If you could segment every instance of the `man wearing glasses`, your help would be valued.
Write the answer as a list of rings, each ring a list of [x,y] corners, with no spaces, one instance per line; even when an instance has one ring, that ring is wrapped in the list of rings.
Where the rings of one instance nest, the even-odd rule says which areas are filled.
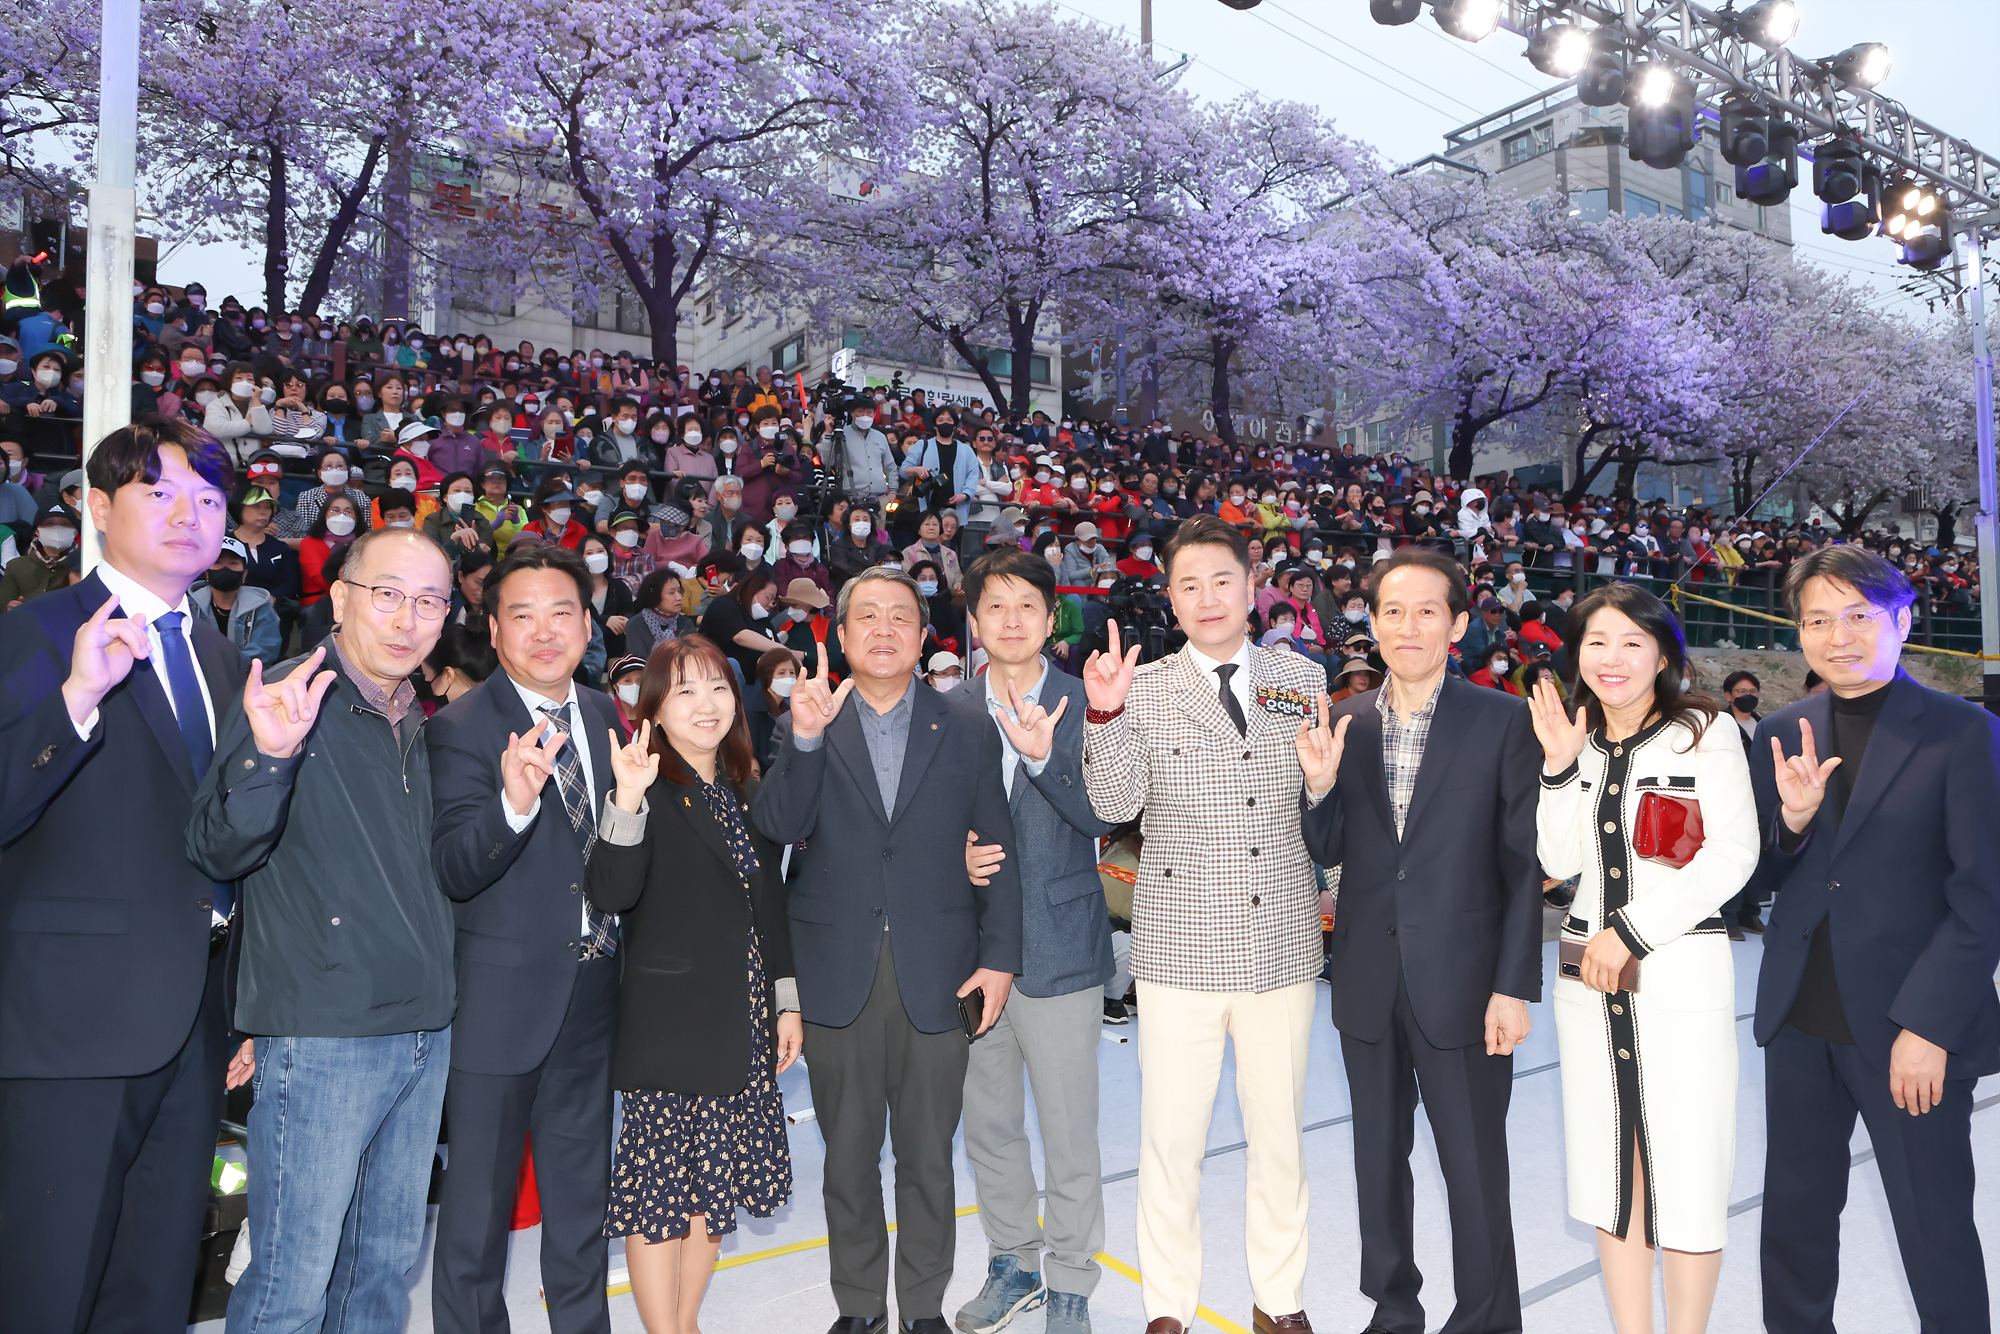
[[[430,1170],[447,1078],[455,1003],[452,913],[432,871],[432,788],[421,713],[408,679],[438,640],[453,588],[447,557],[430,537],[408,529],[379,529],[357,538],[330,593],[337,631],[301,665],[274,668],[270,685],[253,662],[241,704],[224,708],[212,766],[195,796],[187,840],[190,858],[212,880],[238,881],[242,939],[235,1028],[254,1037],[256,1101],[249,1118],[251,1263],[230,1298],[228,1333],[321,1328],[401,1329],[405,1321],[410,1273],[420,1257]]]
[[[2000,1004],[1993,985],[2000,940],[2000,722],[1975,704],[1921,686],[1899,668],[1899,656],[1911,628],[1912,585],[1890,563],[1856,545],[1831,545],[1793,562],[1784,587],[1807,663],[1830,687],[1762,720],[1753,745],[1752,773],[1765,846],[1762,872],[1776,892],[1758,985],[1754,1037],[1764,1049],[1767,1132],[1761,1259],[1765,1327],[1774,1334],[1830,1331],[1839,1274],[1840,1220],[1853,1172],[1850,1144],[1857,1115],[1866,1125],[1921,1328],[1980,1334],[1992,1328],[1986,1271],[1974,1218],[1974,1167],[1969,1124],[1978,1077],[2000,1071]]]

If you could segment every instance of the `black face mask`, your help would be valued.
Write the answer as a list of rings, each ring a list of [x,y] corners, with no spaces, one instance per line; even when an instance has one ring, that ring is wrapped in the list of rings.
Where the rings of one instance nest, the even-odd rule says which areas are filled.
[[[1734,696],[1731,701],[1732,708],[1738,712],[1746,714],[1755,712],[1759,702],[1759,696],[1754,693]]]
[[[952,440],[955,434],[955,426],[948,423],[939,423],[936,428],[936,437],[941,440]]]
[[[210,572],[207,578],[208,585],[213,590],[223,592],[233,592],[238,590],[244,582],[245,572],[240,570],[224,569],[215,569]]]

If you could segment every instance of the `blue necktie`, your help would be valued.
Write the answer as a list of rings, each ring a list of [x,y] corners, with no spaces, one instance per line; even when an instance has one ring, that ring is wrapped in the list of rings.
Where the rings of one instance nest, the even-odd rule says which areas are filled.
[[[154,623],[159,629],[166,676],[179,726],[197,784],[204,778],[213,758],[213,739],[209,728],[208,713],[186,637],[180,630],[185,616],[178,611],[162,614]],[[225,882],[215,882],[214,911],[226,920],[233,904],[233,887]]]

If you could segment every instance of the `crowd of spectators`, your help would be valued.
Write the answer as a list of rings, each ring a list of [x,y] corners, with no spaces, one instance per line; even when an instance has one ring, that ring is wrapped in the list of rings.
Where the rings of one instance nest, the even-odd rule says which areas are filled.
[[[1559,652],[1564,606],[1604,578],[1713,594],[1721,584],[1762,591],[1769,612],[1789,564],[1839,537],[1821,524],[1726,516],[1709,506],[1559,494],[1503,474],[1460,483],[1396,453],[1362,453],[1324,433],[1296,444],[1226,440],[1153,421],[1141,427],[935,401],[900,384],[860,390],[749,367],[670,370],[628,350],[498,347],[487,335],[432,333],[409,321],[331,318],[210,300],[201,284],[135,286],[131,412],[189,420],[223,442],[238,471],[229,506],[235,544],[221,556],[207,607],[245,654],[270,663],[326,634],[325,589],[355,536],[381,526],[422,527],[456,558],[457,625],[480,612],[481,573],[514,546],[546,543],[581,550],[598,580],[586,681],[602,686],[611,663],[698,627],[720,636],[747,682],[763,656],[784,647],[809,670],[824,634],[823,602],[863,568],[893,564],[916,576],[932,605],[926,652],[970,656],[960,571],[989,544],[1014,543],[1049,558],[1066,593],[1051,652],[1076,672],[1113,613],[1134,605],[1120,587],[1158,574],[1157,551],[1184,517],[1216,513],[1250,533],[1257,569],[1256,635],[1323,661],[1334,689],[1369,689],[1380,680],[1360,591],[1369,564],[1411,541],[1449,548],[1471,571],[1478,614],[1453,663],[1466,677],[1520,694],[1532,689],[1536,662]],[[82,368],[75,294],[15,266],[0,347],[0,609],[78,577]],[[1893,522],[1858,538],[1902,569],[1932,613],[1970,616],[1979,592],[1975,557],[1910,541]]]

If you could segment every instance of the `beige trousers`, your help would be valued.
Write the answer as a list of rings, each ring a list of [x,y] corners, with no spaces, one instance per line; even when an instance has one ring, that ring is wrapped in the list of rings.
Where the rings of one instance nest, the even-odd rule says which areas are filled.
[[[1138,1051],[1142,1074],[1137,1240],[1147,1320],[1171,1316],[1191,1330],[1196,1319],[1203,1256],[1199,1204],[1201,1170],[1227,1036],[1234,1044],[1236,1087],[1248,1142],[1245,1223],[1248,1269],[1256,1305],[1270,1315],[1286,1315],[1302,1310],[1307,1256],[1308,1189],[1303,1159],[1302,1125],[1307,1062],[1316,986],[1309,981],[1260,993],[1186,990],[1139,981]]]

